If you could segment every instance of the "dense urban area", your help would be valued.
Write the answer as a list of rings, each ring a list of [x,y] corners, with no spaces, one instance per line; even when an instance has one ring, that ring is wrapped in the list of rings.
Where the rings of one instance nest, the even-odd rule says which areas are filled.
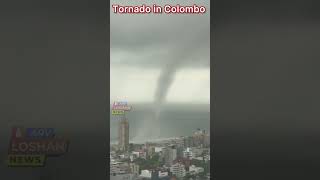
[[[119,123],[119,135],[118,144],[111,145],[109,160],[110,162],[110,180],[142,180],[146,179],[157,180],[170,180],[174,179],[199,180],[203,180],[210,179],[210,137],[209,133],[202,129],[198,129],[193,132],[190,132],[190,136],[185,136],[170,138],[163,140],[156,140],[139,144],[135,143],[129,143],[129,128],[128,121],[125,119]]]

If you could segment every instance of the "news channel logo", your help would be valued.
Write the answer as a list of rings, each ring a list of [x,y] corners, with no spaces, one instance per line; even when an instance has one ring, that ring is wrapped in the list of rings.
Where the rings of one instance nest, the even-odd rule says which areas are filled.
[[[124,112],[131,111],[132,107],[128,105],[128,102],[126,101],[117,101],[113,103],[112,108],[112,115],[123,115],[126,113]]]
[[[53,128],[33,128],[13,127],[11,132],[11,136],[9,146],[7,163],[9,167],[44,167],[46,163],[48,157],[56,157],[60,156],[64,154],[68,151],[69,145],[69,140],[63,137],[57,137],[56,130]]]

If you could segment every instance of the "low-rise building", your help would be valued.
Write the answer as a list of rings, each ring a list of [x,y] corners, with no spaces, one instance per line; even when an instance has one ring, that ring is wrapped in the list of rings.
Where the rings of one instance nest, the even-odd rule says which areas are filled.
[[[132,174],[139,175],[140,166],[138,164],[132,163],[130,165],[130,171]]]
[[[163,148],[164,147],[155,147],[155,153],[157,153],[162,152]]]
[[[195,165],[191,165],[189,168],[189,173],[192,174],[198,174],[204,172],[204,168],[200,167],[196,167]]]
[[[140,177],[145,178],[150,178],[151,180],[152,175],[152,171],[146,170],[142,170],[140,176]]]
[[[185,166],[181,163],[177,163],[173,164],[170,168],[170,172],[174,175],[179,178],[181,178],[185,177],[186,173]]]
[[[192,149],[188,147],[189,148],[186,148],[183,152],[183,157],[185,158],[192,159],[193,157]]]
[[[135,175],[131,174],[121,174],[119,175],[110,175],[110,180],[136,180],[137,179]]]

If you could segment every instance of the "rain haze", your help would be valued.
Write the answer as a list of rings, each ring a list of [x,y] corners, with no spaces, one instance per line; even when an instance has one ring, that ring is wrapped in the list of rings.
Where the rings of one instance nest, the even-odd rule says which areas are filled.
[[[183,5],[192,5],[205,6],[208,11],[204,14],[185,15],[177,14],[173,15],[161,14],[136,15],[118,14],[111,12],[110,27],[110,47],[111,45],[110,58],[111,62],[110,67],[110,98],[111,102],[123,100],[127,101],[133,108],[132,112],[127,113],[130,125],[130,141],[145,141],[144,137],[153,138],[161,138],[173,136],[190,135],[194,129],[199,128],[207,129],[210,124],[210,42],[210,20],[209,1],[122,1],[121,4],[117,1],[111,1],[111,4],[127,5],[151,5],[155,4],[163,6],[167,4],[174,5],[178,4]],[[111,141],[116,140],[117,130],[117,122],[111,118]],[[185,126],[182,130],[181,127],[182,122]]]

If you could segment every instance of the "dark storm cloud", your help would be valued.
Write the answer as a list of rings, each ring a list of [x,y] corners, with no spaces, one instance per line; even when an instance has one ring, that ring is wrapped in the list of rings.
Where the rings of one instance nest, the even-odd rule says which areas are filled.
[[[209,1],[204,2],[198,1],[175,1],[174,4],[170,2],[171,5],[192,5],[196,3],[199,5],[206,5],[207,9],[207,13],[203,15],[183,15],[179,14],[171,15],[164,14],[158,15],[126,15],[112,14],[111,19],[111,66],[118,65],[127,65],[145,68],[161,68],[160,77],[157,80],[157,85],[155,94],[154,113],[152,120],[145,123],[143,129],[147,129],[146,123],[159,127],[158,130],[151,133],[153,138],[158,138],[160,135],[159,119],[162,105],[167,97],[168,91],[174,81],[177,70],[188,66],[193,68],[198,67],[209,67],[210,59],[210,32]],[[148,5],[155,3],[160,3],[157,1],[149,1]],[[143,3],[139,2],[134,5],[140,5]],[[127,2],[122,4],[128,5]]]
[[[164,14],[160,15],[127,15],[111,14],[111,53],[119,54],[138,55],[142,58],[134,59],[130,58],[116,59],[118,58],[111,59],[113,64],[125,64],[129,65],[158,67],[166,64],[173,59],[181,58],[181,54],[184,54],[184,65],[188,66],[189,64],[201,66],[208,66],[209,62],[209,36],[210,32],[209,15],[209,2],[196,1],[178,1],[171,5],[179,4],[184,5],[192,5],[196,3],[199,5],[206,5],[208,13],[201,15],[168,15]],[[157,1],[148,1],[150,5]],[[136,5],[141,5],[142,3],[136,3]]]

